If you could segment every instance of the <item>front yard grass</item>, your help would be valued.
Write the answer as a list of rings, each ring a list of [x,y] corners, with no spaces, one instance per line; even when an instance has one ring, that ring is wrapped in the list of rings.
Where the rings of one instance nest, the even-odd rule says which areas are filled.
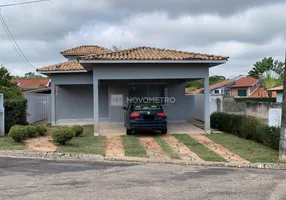
[[[0,137],[0,150],[21,150],[25,149],[25,143],[22,143],[14,142],[13,139],[7,136],[3,136],[5,137]]]
[[[203,145],[193,139],[189,136],[185,134],[177,134],[172,136],[176,137],[179,141],[180,141],[186,145],[187,147],[201,158],[206,161],[227,162],[226,161],[226,160],[221,157]]]
[[[105,155],[106,140],[106,136],[99,136],[95,137],[94,134],[93,128],[92,124],[87,126],[83,126],[84,130],[83,134],[79,137],[74,137],[67,145],[61,146],[60,147],[58,151],[58,152],[73,153],[77,153],[96,154]]]
[[[161,137],[157,136],[155,136],[154,139],[162,149],[165,152],[169,155],[171,159],[181,159],[179,155],[173,151],[171,147],[170,147],[163,141]]]
[[[206,135],[208,138],[221,145],[245,159],[253,163],[260,162],[279,162],[278,157],[278,151],[276,151],[270,148],[252,141],[241,138],[238,137],[230,134],[219,133],[217,134]]]
[[[125,136],[121,136],[123,145],[124,147],[125,154],[126,156],[135,157],[147,157],[146,151],[144,147],[140,144],[139,138],[135,136],[131,136],[123,135]]]

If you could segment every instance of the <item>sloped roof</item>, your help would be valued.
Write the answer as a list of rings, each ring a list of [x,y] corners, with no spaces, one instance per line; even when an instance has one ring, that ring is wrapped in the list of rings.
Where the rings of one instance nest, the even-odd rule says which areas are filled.
[[[72,71],[81,70],[85,70],[81,64],[76,61],[68,61],[70,62],[65,62],[61,63],[48,66],[40,68],[39,68],[36,70],[42,72],[59,71]]]
[[[111,53],[97,54],[89,55],[80,57],[80,60],[205,60],[224,61],[228,60],[228,57],[224,56],[219,56],[215,55],[205,54],[190,52],[173,50],[156,48],[151,47],[147,47],[141,46],[143,47],[139,47],[128,49],[117,51],[109,52]]]
[[[268,93],[266,89],[261,87],[262,88],[259,88],[248,97],[250,98],[267,98],[269,97]],[[276,96],[276,92],[273,92],[272,94],[272,98],[275,98]]]
[[[234,82],[236,83],[231,86],[232,88],[235,87],[249,87],[253,85],[258,82],[258,79],[256,79],[252,77],[241,77],[238,81]]]
[[[268,89],[270,91],[282,91],[283,90],[283,86],[284,85],[280,86]]]
[[[48,86],[49,82],[50,82],[50,78],[42,78],[40,79],[12,79],[11,82],[16,83],[19,87],[26,88],[36,88],[40,87],[40,85]]]
[[[234,82],[235,82],[236,79],[227,79],[225,80],[215,84],[210,85],[209,88],[211,90],[217,88],[219,88],[223,86],[228,85]],[[205,88],[201,88],[190,92],[186,90],[186,93],[189,94],[198,94]]]
[[[82,46],[81,46],[66,50],[61,52],[62,55],[65,56],[83,56],[93,54],[102,54],[110,52],[112,52],[112,50],[108,49],[107,48],[95,45],[84,45]]]

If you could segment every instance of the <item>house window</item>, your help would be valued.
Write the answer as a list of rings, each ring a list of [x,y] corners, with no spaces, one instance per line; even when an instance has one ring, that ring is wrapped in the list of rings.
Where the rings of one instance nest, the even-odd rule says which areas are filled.
[[[247,91],[245,90],[238,90],[238,96],[247,96]]]
[[[220,93],[219,90],[215,90],[215,94],[219,94]]]
[[[224,95],[226,96],[230,96],[230,90],[224,90]]]
[[[130,84],[129,87],[129,97],[131,98],[135,97],[140,98],[146,98],[146,97],[150,99],[158,97],[159,101],[162,105],[166,104],[165,100],[166,101],[165,97],[168,97],[168,91],[167,84]]]

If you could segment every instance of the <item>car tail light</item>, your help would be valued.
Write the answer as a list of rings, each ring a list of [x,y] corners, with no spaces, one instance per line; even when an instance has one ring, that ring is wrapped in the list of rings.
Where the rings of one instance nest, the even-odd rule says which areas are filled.
[[[140,116],[140,113],[138,113],[134,112],[130,114],[130,118],[136,118]]]
[[[166,117],[166,113],[164,112],[160,112],[156,114],[160,117]]]

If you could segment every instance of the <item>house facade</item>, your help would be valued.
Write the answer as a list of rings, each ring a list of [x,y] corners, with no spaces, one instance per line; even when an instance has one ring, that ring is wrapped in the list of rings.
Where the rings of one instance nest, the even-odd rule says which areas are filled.
[[[180,122],[192,119],[194,115],[194,98],[190,96],[185,95],[185,81],[192,79],[204,79],[204,84],[209,86],[209,68],[227,62],[228,57],[154,48],[148,47],[140,47],[118,51],[114,51],[101,47],[93,45],[94,46],[80,46],[60,53],[69,60],[66,62],[44,67],[37,69],[38,72],[47,75],[51,78],[52,110],[52,125],[77,124],[94,124],[94,131],[96,136],[100,133],[99,122],[102,121],[122,123],[124,119],[124,113],[122,107],[127,105],[128,101],[132,100],[143,101],[147,99],[158,100],[162,105],[168,117],[168,121]],[[205,131],[210,132],[210,118],[209,95],[204,95],[204,111]],[[208,86],[204,89],[208,92]]]
[[[279,87],[275,87],[268,90],[269,91],[273,92],[272,93],[272,95],[273,97],[276,93],[276,102],[281,103],[283,102],[283,86],[277,86]]]

